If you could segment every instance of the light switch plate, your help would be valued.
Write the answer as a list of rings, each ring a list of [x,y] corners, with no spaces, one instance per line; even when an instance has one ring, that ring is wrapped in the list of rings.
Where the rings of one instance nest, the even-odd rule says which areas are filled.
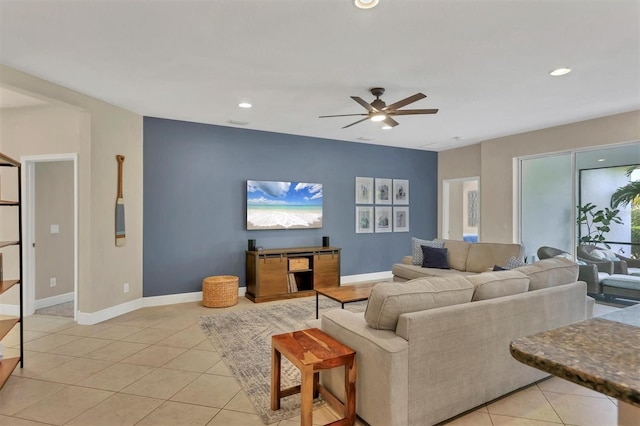
[[[51,234],[55,234],[59,233],[59,225],[57,224],[54,224],[50,225],[50,232]]]

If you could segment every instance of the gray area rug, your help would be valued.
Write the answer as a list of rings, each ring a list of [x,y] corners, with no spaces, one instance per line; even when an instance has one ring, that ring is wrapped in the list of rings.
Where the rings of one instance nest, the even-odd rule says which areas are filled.
[[[307,328],[304,322],[315,319],[315,297],[302,300],[294,300],[279,304],[214,315],[200,318],[200,327],[220,352],[222,358],[252,403],[265,424],[269,424],[299,415],[299,395],[292,395],[281,400],[281,409],[276,411],[270,410],[271,350],[271,335]],[[283,388],[300,384],[300,375],[298,370],[282,356],[281,382]],[[321,297],[320,302],[321,312],[341,307],[338,303]],[[365,311],[366,301],[344,305],[346,309],[357,312]]]
[[[42,315],[57,316],[73,318],[73,314],[74,302],[70,301],[71,302],[66,302],[61,304],[50,306],[45,308],[37,309],[35,312],[36,315]]]

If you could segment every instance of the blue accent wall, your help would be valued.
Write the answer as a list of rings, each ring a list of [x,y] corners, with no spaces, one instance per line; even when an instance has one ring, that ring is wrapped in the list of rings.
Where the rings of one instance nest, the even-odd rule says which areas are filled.
[[[237,275],[241,286],[245,286],[245,253],[248,239],[255,239],[258,246],[277,248],[322,245],[322,236],[330,236],[331,246],[342,247],[341,276],[387,271],[405,255],[411,254],[411,235],[430,239],[437,234],[437,153],[433,152],[389,147],[144,117],[144,170],[143,293],[144,297],[200,291],[203,277],[214,275]],[[323,183],[323,229],[246,231],[246,180],[297,181]],[[355,176],[386,178],[409,179],[410,233],[355,234]]]

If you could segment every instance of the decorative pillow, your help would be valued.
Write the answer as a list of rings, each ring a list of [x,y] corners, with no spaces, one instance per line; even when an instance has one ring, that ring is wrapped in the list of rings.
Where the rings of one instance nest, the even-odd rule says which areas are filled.
[[[577,260],[576,263],[579,265],[587,265],[587,263],[586,262],[581,260]]]
[[[425,240],[412,237],[412,264],[415,265],[421,266],[423,262],[423,254],[421,246],[427,246],[435,248],[443,248],[444,244],[443,240],[436,239],[432,240]]]
[[[402,314],[470,302],[475,288],[472,283],[460,275],[451,275],[446,277],[424,277],[402,283],[380,283],[373,288],[365,312],[364,317],[369,326],[376,329],[396,330],[398,318]]]
[[[523,266],[515,269],[515,270],[523,273],[530,278],[529,291],[571,283],[577,281],[579,269],[577,264],[567,259],[559,258],[551,258],[541,260],[533,264]]]
[[[519,259],[514,256],[511,256],[507,261],[506,266],[505,264],[505,269],[511,270],[525,265],[524,261],[523,261]]]
[[[518,271],[504,271],[495,273],[483,273],[475,275],[471,275],[466,277],[474,286],[474,294],[472,298],[473,301],[491,299],[516,294],[528,292],[530,279],[529,277]]]
[[[423,260],[422,267],[429,268],[446,269],[450,269],[447,257],[448,250],[445,248],[435,248],[424,245],[421,248],[423,252]]]
[[[606,259],[614,261],[618,261],[620,260],[615,254],[612,250],[602,250],[602,251],[604,254]]]
[[[556,254],[555,258],[563,258],[571,260],[573,260],[573,258],[571,254],[567,253],[562,253],[557,255]]]
[[[605,260],[607,257],[603,250],[597,249],[595,249],[591,251],[590,254],[593,258]]]

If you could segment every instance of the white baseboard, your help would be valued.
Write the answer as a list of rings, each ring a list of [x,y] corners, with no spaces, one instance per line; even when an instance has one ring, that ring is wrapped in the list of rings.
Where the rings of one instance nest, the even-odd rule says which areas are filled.
[[[353,275],[347,276],[341,276],[341,284],[348,284],[362,282],[366,281],[385,280],[391,279],[393,276],[392,271],[383,271],[379,272]]]
[[[35,301],[35,310],[40,309],[72,301],[74,300],[74,295],[73,291],[68,293],[62,294],[46,298],[40,299]]]
[[[20,316],[18,315],[20,315],[19,306],[19,305],[4,304],[0,304],[0,315]]]
[[[202,301],[202,291],[186,293],[149,297],[145,297],[131,301],[92,313],[88,313],[78,312],[77,319],[78,324],[83,325],[91,325],[143,308],[148,307],[169,305],[183,303]],[[239,287],[238,291],[239,297],[244,297],[246,291],[246,287]]]
[[[141,298],[91,313],[78,312],[77,317],[78,324],[85,325],[91,325],[146,307],[159,306],[200,301],[202,300],[202,291],[185,293]],[[373,273],[361,274],[346,276],[341,276],[341,284],[348,284],[366,281],[385,280],[392,278],[391,270]],[[238,293],[240,298],[246,294],[246,287],[239,287]]]

